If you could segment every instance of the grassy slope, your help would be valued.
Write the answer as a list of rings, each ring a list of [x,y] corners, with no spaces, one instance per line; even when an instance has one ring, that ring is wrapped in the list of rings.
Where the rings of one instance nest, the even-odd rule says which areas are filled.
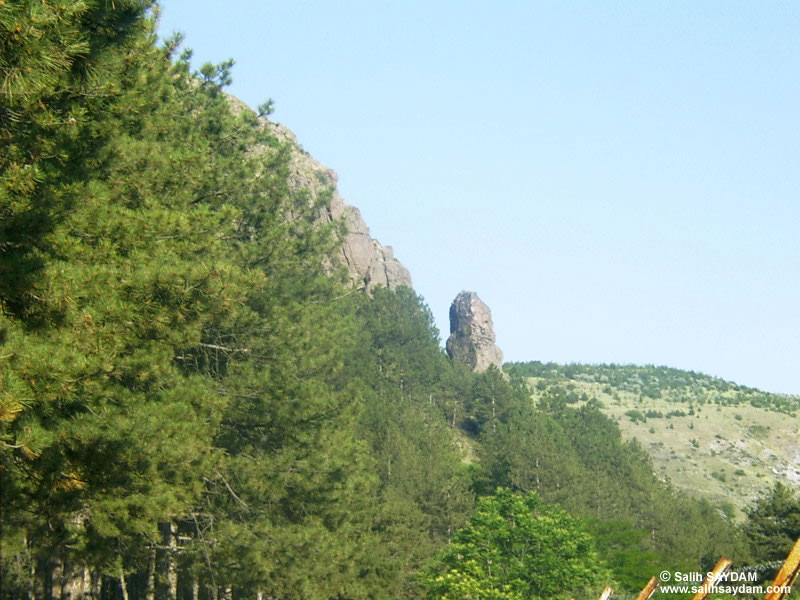
[[[534,391],[534,398],[540,397],[554,386],[560,387],[577,406],[587,397],[598,399],[604,406],[603,410],[618,423],[625,439],[636,438],[653,458],[657,475],[694,495],[706,498],[719,507],[730,502],[738,516],[761,493],[771,488],[776,479],[800,488],[800,397],[773,395],[694,373],[650,367],[627,367],[621,368],[580,366],[576,371],[555,366],[551,369],[538,369],[538,376],[528,378]],[[625,414],[631,410],[660,412],[664,416],[635,420]],[[676,411],[683,411],[687,416],[665,416]]]

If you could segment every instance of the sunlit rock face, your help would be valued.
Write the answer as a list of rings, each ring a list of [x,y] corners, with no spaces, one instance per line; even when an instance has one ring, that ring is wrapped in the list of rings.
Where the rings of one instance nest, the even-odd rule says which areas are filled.
[[[384,246],[370,235],[369,230],[358,209],[344,202],[336,188],[338,177],[334,171],[316,161],[298,142],[293,132],[286,127],[262,117],[258,120],[274,137],[290,146],[289,175],[289,185],[293,191],[301,190],[308,195],[309,201],[314,203],[323,198],[317,217],[321,224],[328,224],[335,220],[342,220],[347,228],[338,251],[330,259],[329,267],[333,269],[344,266],[354,287],[368,291],[377,286],[386,286],[392,289],[402,285],[413,287],[409,271],[396,259],[391,246]],[[246,104],[232,96],[227,97],[235,113],[250,109]]]
[[[502,365],[503,355],[499,347],[495,343],[495,337],[490,309],[478,296],[475,292],[462,291],[454,300],[450,308],[450,335],[446,343],[446,349],[449,356],[465,363],[475,371],[480,372],[487,370],[492,363],[500,369]]]

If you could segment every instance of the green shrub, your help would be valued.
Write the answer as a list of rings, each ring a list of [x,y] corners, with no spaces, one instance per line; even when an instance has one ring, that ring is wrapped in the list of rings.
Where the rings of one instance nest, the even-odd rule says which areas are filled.
[[[625,415],[630,418],[631,422],[635,423],[639,421],[646,422],[646,417],[641,411],[634,409],[625,412]]]

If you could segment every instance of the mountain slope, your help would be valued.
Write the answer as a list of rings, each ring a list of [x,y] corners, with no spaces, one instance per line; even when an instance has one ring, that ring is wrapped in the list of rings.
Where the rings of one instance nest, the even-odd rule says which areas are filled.
[[[550,363],[508,363],[505,368],[512,376],[526,378],[535,401],[547,396],[561,396],[569,403],[579,405],[594,397],[600,402],[604,413],[617,422],[625,439],[637,439],[653,458],[656,475],[693,495],[707,499],[725,511],[739,513],[778,481],[794,487],[800,487],[800,397],[772,394],[701,374],[663,367],[620,365],[558,365]]]

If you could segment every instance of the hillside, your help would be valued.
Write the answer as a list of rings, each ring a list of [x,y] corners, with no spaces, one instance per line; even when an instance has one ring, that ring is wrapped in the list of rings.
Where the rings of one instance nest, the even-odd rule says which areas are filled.
[[[678,488],[708,500],[718,507],[733,506],[737,515],[777,481],[800,488],[800,397],[772,394],[702,374],[663,367],[621,365],[559,365],[548,363],[507,363],[506,370],[513,376],[524,377],[530,385],[534,400],[554,395],[563,397],[567,403],[578,406],[593,398],[599,401],[602,411],[617,423],[625,439],[637,439],[652,457],[658,477],[670,481]]]

